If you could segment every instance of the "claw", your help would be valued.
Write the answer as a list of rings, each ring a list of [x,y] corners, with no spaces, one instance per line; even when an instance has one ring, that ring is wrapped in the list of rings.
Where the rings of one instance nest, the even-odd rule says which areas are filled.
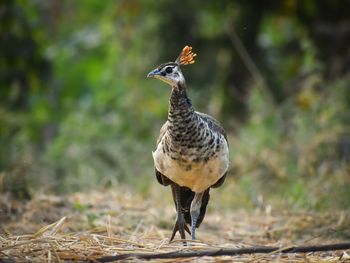
[[[173,228],[172,234],[169,241],[170,244],[173,240],[175,236],[178,231],[180,232],[180,235],[182,239],[185,239],[185,235],[184,231],[186,231],[190,236],[191,234],[191,232],[188,227],[184,222],[183,227],[182,231],[179,226],[180,224],[181,226],[181,223],[179,224],[178,220],[177,220]],[[181,232],[183,232],[183,238],[181,233]]]

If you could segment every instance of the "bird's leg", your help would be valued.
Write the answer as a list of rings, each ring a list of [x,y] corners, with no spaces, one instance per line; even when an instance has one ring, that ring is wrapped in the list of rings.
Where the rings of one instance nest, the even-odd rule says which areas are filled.
[[[202,202],[202,199],[204,192],[200,192],[202,193],[195,193],[195,195],[191,203],[190,211],[191,217],[191,233],[192,240],[195,240],[195,231],[198,218],[200,214],[200,210]]]
[[[181,205],[181,198],[180,187],[176,185],[173,185],[171,186],[175,196],[176,205],[177,215],[176,222],[174,226],[173,230],[169,243],[174,239],[175,235],[177,232],[178,230],[180,233],[181,239],[185,239],[185,231],[187,231],[190,235],[190,232],[185,222],[185,221]]]

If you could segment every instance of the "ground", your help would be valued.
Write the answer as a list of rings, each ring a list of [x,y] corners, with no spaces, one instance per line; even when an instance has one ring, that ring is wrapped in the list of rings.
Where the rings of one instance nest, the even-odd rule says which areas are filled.
[[[257,246],[275,246],[283,248],[294,245],[326,244],[346,241],[350,239],[349,225],[350,211],[315,212],[295,211],[275,211],[271,209],[248,211],[241,209],[228,209],[216,208],[214,197],[205,220],[197,232],[198,240],[185,247],[178,239],[170,244],[168,242],[175,217],[175,211],[167,192],[144,197],[119,187],[118,190],[98,191],[61,196],[37,194],[29,201],[19,201],[11,198],[7,195],[0,195],[0,262],[19,262],[23,261],[46,262],[58,262],[76,260],[94,260],[102,256],[115,255],[126,253],[159,253],[180,250],[197,250],[216,248],[235,248]],[[338,251],[282,255],[278,253],[235,256],[207,257],[196,259],[201,261],[238,262],[342,262],[350,260],[350,251]],[[180,260],[193,262],[193,258]],[[161,261],[174,261],[173,258]],[[132,257],[131,261],[138,260]]]

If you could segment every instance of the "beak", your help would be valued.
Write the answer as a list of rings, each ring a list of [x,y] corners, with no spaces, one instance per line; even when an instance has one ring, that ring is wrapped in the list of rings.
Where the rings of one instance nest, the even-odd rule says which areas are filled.
[[[147,78],[154,77],[158,75],[160,75],[160,71],[157,69],[156,69],[152,70],[152,71],[148,73]]]

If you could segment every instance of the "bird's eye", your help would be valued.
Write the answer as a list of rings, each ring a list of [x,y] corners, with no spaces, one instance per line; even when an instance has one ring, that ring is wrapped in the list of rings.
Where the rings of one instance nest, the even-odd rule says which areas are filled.
[[[165,69],[166,73],[172,73],[173,69],[172,67],[168,67]]]

